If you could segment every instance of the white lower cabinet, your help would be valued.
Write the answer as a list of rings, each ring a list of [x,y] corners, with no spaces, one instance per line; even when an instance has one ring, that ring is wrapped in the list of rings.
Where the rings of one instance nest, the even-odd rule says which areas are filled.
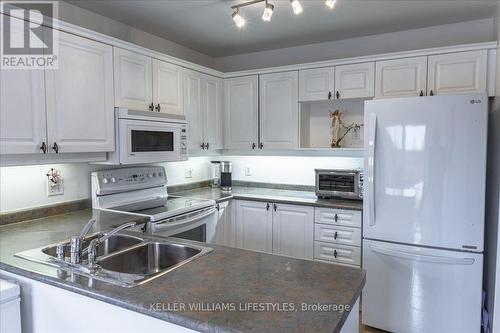
[[[236,247],[236,226],[234,218],[234,210],[232,209],[232,205],[230,201],[226,201],[217,204],[218,216],[216,228],[215,239],[215,244],[233,247]]]
[[[240,248],[264,252],[305,259],[313,259],[313,222],[314,208],[305,206],[290,205],[267,202],[259,202],[236,200],[236,246]]]
[[[279,204],[273,204],[273,253],[303,259],[313,259],[313,250],[312,246],[313,232],[313,220],[314,208],[303,206]]]
[[[236,203],[236,246],[239,248],[263,252],[272,253],[272,212],[270,209],[270,204],[265,202],[249,201],[242,201],[238,200]]]
[[[315,208],[314,241],[314,259],[318,261],[361,267],[361,243],[362,238],[361,223],[361,211],[329,208]]]

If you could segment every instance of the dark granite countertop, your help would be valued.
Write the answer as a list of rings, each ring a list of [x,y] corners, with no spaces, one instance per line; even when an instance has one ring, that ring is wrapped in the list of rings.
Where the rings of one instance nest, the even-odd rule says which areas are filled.
[[[364,202],[356,200],[334,199],[318,199],[314,192],[304,191],[297,191],[277,189],[241,186],[233,186],[231,193],[222,192],[219,188],[215,188],[207,187],[172,193],[173,195],[208,199],[212,199],[218,202],[234,199],[241,199],[259,201],[270,201],[278,203],[304,205],[319,207],[345,209],[358,210],[362,210]]]
[[[86,277],[78,276],[72,280],[59,277],[56,268],[15,257],[15,253],[61,241],[78,233],[83,225],[93,216],[98,219],[93,231],[104,230],[133,218],[126,215],[88,210],[83,210],[51,217],[12,224],[0,227],[0,269],[36,280],[198,331],[207,332],[338,332],[347,317],[348,312],[326,311],[301,311],[301,303],[322,304],[353,305],[358,298],[365,281],[365,272],[360,269],[296,259],[220,246],[210,244],[214,251],[150,282],[133,288],[124,288],[95,280],[91,284]],[[236,304],[236,311],[151,311],[151,304],[157,302],[165,304],[219,303]],[[275,304],[293,303],[299,311],[238,311],[239,306],[255,302],[263,302]]]

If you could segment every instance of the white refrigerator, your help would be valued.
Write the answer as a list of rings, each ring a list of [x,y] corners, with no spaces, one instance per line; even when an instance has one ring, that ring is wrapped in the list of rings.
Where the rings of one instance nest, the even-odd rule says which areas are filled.
[[[480,332],[482,285],[484,221],[488,99],[486,95],[437,96],[365,101],[365,144],[363,222],[363,267],[367,272],[366,283],[362,295],[362,322],[366,325],[394,332],[457,333]]]

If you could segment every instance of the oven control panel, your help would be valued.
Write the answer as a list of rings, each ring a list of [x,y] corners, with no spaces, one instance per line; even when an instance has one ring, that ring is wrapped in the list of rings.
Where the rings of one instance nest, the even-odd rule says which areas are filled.
[[[165,186],[167,183],[167,176],[164,168],[159,166],[153,166],[149,167],[140,167],[116,169],[99,171],[92,173],[92,184],[93,190],[99,195],[131,190],[137,190],[160,186]]]

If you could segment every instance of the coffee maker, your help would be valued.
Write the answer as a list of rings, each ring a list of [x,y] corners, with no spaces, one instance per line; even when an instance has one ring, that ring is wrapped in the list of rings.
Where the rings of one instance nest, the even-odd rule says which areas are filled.
[[[231,177],[232,169],[232,162],[228,161],[212,161],[213,167],[213,176],[211,184],[212,187],[220,187],[223,192],[230,192],[232,184],[232,175]]]

